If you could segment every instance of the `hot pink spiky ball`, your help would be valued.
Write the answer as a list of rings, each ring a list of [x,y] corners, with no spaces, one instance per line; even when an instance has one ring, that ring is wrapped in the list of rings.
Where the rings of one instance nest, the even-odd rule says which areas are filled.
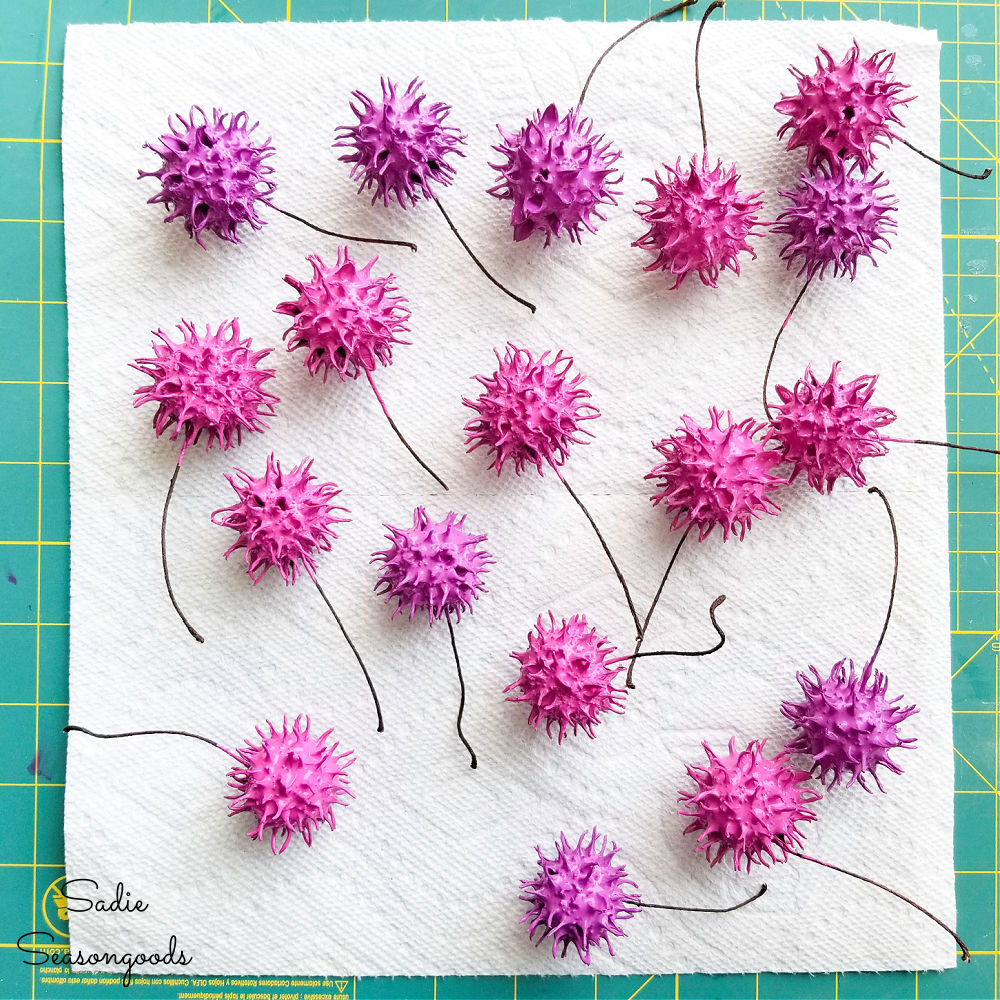
[[[459,621],[462,613],[472,611],[472,603],[486,588],[481,578],[495,559],[479,546],[488,536],[471,534],[464,529],[465,517],[449,511],[442,521],[432,521],[423,507],[414,509],[413,528],[401,529],[387,524],[389,547],[373,554],[372,561],[383,563],[375,589],[388,603],[395,599],[397,603],[392,618],[407,609],[410,621],[418,610],[426,609],[430,624],[449,614]]]
[[[834,277],[845,273],[853,281],[856,276],[858,260],[868,258],[877,266],[873,251],[887,252],[890,247],[888,236],[896,227],[896,221],[888,214],[895,211],[895,197],[881,193],[888,183],[880,174],[868,178],[853,170],[821,167],[811,174],[803,174],[797,187],[790,191],[778,192],[790,202],[772,226],[772,232],[789,237],[779,254],[790,269],[800,262],[799,276],[822,278],[829,267]]]
[[[285,473],[273,453],[268,457],[264,475],[256,478],[239,468],[226,477],[239,497],[234,505],[214,511],[211,516],[214,523],[238,531],[238,538],[224,554],[227,559],[234,551],[245,549],[245,563],[252,582],[256,584],[271,567],[275,568],[287,584],[293,584],[302,570],[315,582],[315,552],[330,550],[332,541],[338,537],[331,525],[350,521],[334,512],[348,513],[348,509],[332,503],[341,491],[335,483],[318,481],[310,472],[313,459],[306,459]]]
[[[761,233],[756,213],[762,206],[760,191],[746,197],[735,189],[740,179],[734,164],[724,169],[721,159],[713,169],[706,152],[700,165],[694,156],[688,169],[683,167],[679,158],[675,168],[665,164],[666,181],[657,172],[654,178],[645,178],[653,187],[653,199],[638,203],[637,213],[649,227],[648,231],[631,245],[652,251],[657,256],[644,270],[665,270],[675,279],[672,288],[679,288],[689,274],[697,273],[703,284],[716,287],[719,274],[728,267],[739,275],[739,253],[744,252],[756,257],[747,239]]]
[[[555,856],[551,859],[537,846],[539,872],[535,878],[521,881],[521,899],[531,906],[520,922],[528,924],[528,935],[533,941],[536,930],[542,929],[536,945],[551,936],[553,957],[564,957],[571,945],[575,947],[581,960],[589,966],[591,949],[606,944],[610,955],[615,955],[610,938],[626,936],[620,923],[638,913],[639,893],[628,892],[628,887],[637,888],[624,867],[613,862],[619,847],[613,842],[608,847],[608,838],[599,836],[595,827],[589,838],[583,833],[574,847],[563,832],[555,844]]]
[[[183,319],[178,326],[182,339],[175,343],[160,329],[153,334],[161,341],[153,344],[154,358],[138,358],[131,366],[153,381],[135,390],[135,407],[151,402],[158,404],[152,423],[157,437],[170,430],[170,440],[183,439],[177,464],[182,461],[187,449],[205,435],[207,448],[217,445],[224,450],[241,442],[243,433],[261,432],[267,428],[266,419],[273,416],[278,397],[261,388],[263,383],[275,376],[275,370],[257,367],[272,349],[253,351],[250,338],[241,339],[238,320],[234,318],[221,324],[214,334],[209,324],[204,335],[199,334],[191,322]]]
[[[561,118],[554,103],[538,111],[516,132],[509,132],[498,125],[502,143],[492,148],[504,158],[503,162],[489,165],[498,173],[498,183],[487,191],[497,199],[513,201],[511,220],[514,241],[524,241],[536,231],[544,233],[546,246],[564,234],[572,241],[579,241],[584,230],[596,232],[596,220],[605,221],[600,207],[617,204],[622,174],[614,167],[621,154],[601,135],[594,135],[592,120],[582,116],[579,108],[572,108]]]
[[[528,633],[528,649],[510,654],[520,665],[520,677],[505,689],[505,693],[519,687],[521,694],[506,699],[515,702],[526,702],[531,706],[528,721],[537,730],[544,719],[546,734],[551,738],[555,735],[560,744],[569,729],[575,735],[579,727],[592,739],[604,712],[624,713],[625,689],[613,686],[621,667],[610,667],[605,663],[617,651],[605,636],[600,636],[583,615],[575,615],[557,625],[551,610],[547,626],[540,615],[534,630]]]
[[[806,148],[808,169],[812,170],[821,164],[836,166],[843,162],[857,161],[867,170],[875,159],[875,145],[886,145],[897,136],[892,127],[901,124],[895,109],[914,98],[897,96],[908,86],[893,80],[891,69],[896,55],[880,50],[863,60],[856,40],[841,61],[837,61],[821,46],[814,75],[807,75],[792,67],[790,71],[796,79],[799,91],[791,96],[783,96],[775,105],[775,110],[789,118],[778,130],[778,138],[788,135],[787,149]]]
[[[363,268],[357,265],[346,246],[338,248],[336,265],[328,268],[317,255],[307,257],[313,268],[312,281],[302,281],[286,275],[284,280],[300,295],[297,299],[280,303],[274,312],[292,317],[292,325],[284,334],[290,352],[300,348],[306,348],[305,366],[313,376],[321,371],[324,381],[332,371],[343,381],[374,370],[377,364],[391,365],[393,346],[409,344],[396,335],[409,331],[407,321],[411,314],[403,296],[393,296],[395,275],[372,276],[372,268],[379,258],[373,257]]]
[[[671,526],[674,530],[695,524],[701,541],[717,526],[721,528],[724,540],[738,531],[741,540],[755,519],[765,513],[776,514],[781,510],[769,494],[789,481],[770,472],[781,460],[780,454],[767,446],[774,431],[750,418],[735,424],[731,414],[714,408],[709,409],[710,423],[704,427],[686,415],[682,416],[683,426],[674,434],[652,445],[665,461],[656,465],[645,478],[654,481],[657,491],[651,498],[654,504],[662,504],[675,514]]]
[[[340,126],[334,146],[351,150],[340,157],[341,161],[351,164],[351,178],[360,181],[359,192],[372,188],[372,204],[380,200],[387,206],[393,197],[402,208],[414,205],[421,197],[432,198],[431,184],[450,185],[456,170],[447,158],[464,155],[460,148],[465,142],[465,136],[457,129],[444,123],[452,108],[441,102],[426,103],[421,81],[414,78],[402,92],[392,80],[381,78],[381,100],[371,98],[359,90],[353,92],[351,108],[358,120],[357,124]]]
[[[891,409],[875,406],[870,402],[879,376],[867,375],[843,382],[839,378],[840,362],[835,362],[828,378],[822,383],[808,366],[802,378],[791,389],[778,385],[776,390],[781,402],[772,408],[772,424],[775,436],[782,446],[784,460],[792,464],[791,481],[804,471],[810,485],[820,493],[829,493],[838,479],[845,475],[859,487],[867,483],[859,464],[866,458],[883,456],[888,452],[880,431],[897,418]]]
[[[822,678],[815,667],[810,667],[811,675],[800,671],[796,676],[805,697],[803,702],[784,701],[780,710],[799,732],[785,747],[791,753],[808,755],[814,762],[812,770],[823,784],[832,787],[847,778],[847,788],[856,783],[869,791],[864,775],[871,775],[880,791],[885,791],[877,772],[879,766],[899,775],[903,770],[888,756],[893,749],[912,747],[917,738],[902,738],[897,727],[918,710],[915,705],[900,706],[901,695],[891,699],[886,697],[888,679],[869,663],[857,674],[853,661],[844,659],[835,664],[828,678]]]
[[[465,426],[469,453],[484,445],[493,457],[489,468],[495,468],[499,477],[505,462],[511,462],[518,476],[530,464],[543,474],[543,463],[555,468],[567,461],[569,445],[586,443],[584,436],[593,436],[581,426],[583,421],[599,416],[599,410],[588,402],[591,396],[581,385],[585,378],[582,374],[569,375],[574,360],[560,351],[551,361],[549,351],[535,359],[529,351],[508,343],[504,358],[495,350],[499,367],[491,376],[473,376],[486,390],[475,400],[463,398],[463,404],[478,413]]]
[[[231,243],[239,243],[238,228],[243,223],[258,231],[266,223],[257,214],[256,201],[267,202],[277,186],[269,177],[274,169],[264,161],[274,153],[269,137],[258,143],[252,136],[259,123],[250,124],[247,113],[228,114],[214,108],[210,119],[200,107],[192,107],[187,117],[178,114],[167,119],[170,131],[144,146],[160,156],[162,163],[157,171],[139,171],[139,178],[156,177],[161,184],[161,191],[149,199],[149,203],[163,203],[168,211],[165,222],[181,219],[189,235],[204,247],[202,235],[206,230]]]
[[[246,836],[261,842],[269,832],[271,847],[276,856],[284,851],[295,833],[301,834],[306,844],[311,846],[313,834],[323,823],[335,830],[334,806],[346,805],[346,797],[355,797],[348,787],[347,769],[354,761],[353,750],[338,754],[339,743],[326,744],[332,728],[317,737],[310,734],[310,719],[300,715],[289,725],[285,718],[280,729],[267,720],[268,733],[257,727],[260,743],[248,739],[245,746],[229,752],[239,763],[228,772],[229,784],[234,790],[229,807],[230,816],[251,811],[258,823]]]
[[[798,787],[810,777],[808,772],[794,769],[789,765],[787,749],[774,757],[764,756],[765,741],[751,741],[745,750],[735,751],[735,739],[730,739],[728,755],[720,757],[707,744],[703,743],[708,759],[707,766],[689,765],[686,770],[697,786],[696,791],[681,790],[679,798],[683,805],[678,814],[692,818],[683,833],[698,833],[697,850],[702,851],[711,865],[719,864],[732,850],[735,870],[757,863],[767,866],[772,862],[787,862],[787,848],[801,849],[803,839],[796,824],[815,820],[817,815],[807,806],[821,799],[820,793]]]

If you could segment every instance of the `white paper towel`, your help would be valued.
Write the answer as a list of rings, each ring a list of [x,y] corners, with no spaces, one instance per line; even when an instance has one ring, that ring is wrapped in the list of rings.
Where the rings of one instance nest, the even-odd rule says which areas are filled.
[[[632,631],[615,579],[590,529],[554,476],[497,477],[462,446],[471,374],[492,372],[494,345],[571,351],[601,411],[590,446],[574,448],[565,475],[591,506],[645,609],[675,542],[641,478],[657,458],[648,444],[714,404],[759,417],[760,382],[773,335],[801,284],[777,260],[778,238],[757,240],[760,257],[710,290],[693,278],[673,294],[630,244],[645,228],[631,211],[653,169],[699,148],[691,23],[650,26],[613,54],[595,78],[585,109],[623,152],[624,194],[604,225],[580,245],[512,244],[508,205],[486,197],[497,122],[514,129],[540,104],[570,106],[591,63],[622,25],[549,23],[78,27],[68,30],[63,134],[71,368],[72,585],[71,721],[101,730],[185,728],[235,745],[266,717],[307,712],[357,752],[351,803],[308,850],[298,841],[280,858],[245,837],[249,821],[225,816],[227,757],[182,737],[70,742],[66,819],[67,873],[112,887],[119,880],[150,904],[142,915],[73,914],[73,950],[163,949],[171,933],[194,961],[185,971],[222,973],[493,974],[584,972],[576,957],[557,962],[525,937],[518,883],[535,869],[534,846],[596,826],[613,837],[646,900],[701,905],[730,904],[767,879],[768,896],[731,916],[642,912],[614,956],[595,955],[596,973],[878,970],[952,966],[953,942],[917,912],[871,888],[799,860],[748,876],[704,864],[675,809],[686,763],[704,759],[699,743],[769,737],[775,749],[791,734],[778,703],[796,695],[795,670],[869,656],[883,616],[891,572],[891,538],[880,501],[848,485],[822,498],[801,482],[782,493],[783,514],[755,525],[746,541],[685,546],[646,645],[698,648],[713,640],[706,607],[721,592],[728,645],[709,660],[641,661],[626,713],[559,747],[526,727],[526,709],[501,697],[537,614],[581,612],[625,649]],[[264,209],[268,225],[236,248],[213,241],[204,252],[147,200],[156,182],[135,177],[159,161],[141,145],[164,130],[167,114],[196,104],[248,111],[275,140],[276,204],[334,229],[417,240],[420,254],[390,247],[380,255],[413,307],[412,340],[376,378],[399,425],[452,488],[445,497],[400,448],[364,382],[322,384],[281,348],[283,274],[307,275],[306,253],[335,258],[336,243]],[[905,729],[920,741],[884,794],[833,791],[806,830],[813,854],[887,882],[954,920],[945,455],[900,444],[865,469],[893,500],[902,538],[896,612],[880,660],[896,691],[922,707]],[[881,372],[877,400],[899,411],[899,436],[944,438],[938,171],[898,145],[879,157],[899,201],[899,230],[877,270],[862,261],[858,279],[813,282],[780,346],[773,373],[782,382],[841,358],[847,374]],[[773,101],[793,85],[786,66],[809,67],[819,42],[841,54],[856,36],[865,51],[888,45],[918,98],[906,108],[907,138],[932,153],[937,149],[938,44],[933,33],[879,23],[715,24],[706,29],[702,69],[710,150],[741,165],[744,190],[766,189],[764,218],[774,218],[803,158],[781,152]],[[255,344],[273,346],[280,406],[271,430],[227,454],[191,450],[178,481],[168,530],[172,575],[179,601],[208,641],[194,644],[169,606],[159,567],[159,512],[178,448],[152,436],[150,408],[133,411],[131,359],[150,353],[150,330],[186,319],[215,324],[236,314]],[[462,232],[497,277],[539,305],[534,318],[484,281],[430,205],[388,210],[358,196],[330,145],[353,88],[376,89],[380,72],[403,82],[418,74],[468,136],[467,155],[442,199]],[[208,513],[233,501],[222,473],[235,465],[258,471],[272,448],[286,464],[313,454],[318,475],[340,482],[353,516],[318,575],[368,662],[384,706],[387,732],[377,736],[368,692],[348,649],[308,580],[288,589],[275,577],[251,588],[239,558],[221,561],[232,534],[209,523]],[[480,756],[475,773],[453,730],[458,690],[445,628],[396,619],[372,592],[384,522],[407,525],[418,502],[437,517],[454,508],[490,538],[489,592],[456,630],[469,690],[464,729]]]

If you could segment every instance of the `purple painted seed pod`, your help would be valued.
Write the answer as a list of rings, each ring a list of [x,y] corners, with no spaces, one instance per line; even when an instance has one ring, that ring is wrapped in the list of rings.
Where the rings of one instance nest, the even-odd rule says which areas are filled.
[[[498,182],[487,191],[497,199],[512,201],[511,221],[514,241],[524,241],[537,231],[545,235],[545,246],[565,234],[571,241],[580,242],[583,231],[596,232],[597,220],[605,221],[601,207],[617,204],[622,174],[614,167],[621,154],[601,135],[595,135],[592,120],[584,117],[578,108],[571,108],[562,118],[553,103],[538,111],[515,133],[498,126],[502,142],[493,148],[504,160],[490,165],[497,172]]]
[[[481,576],[495,560],[479,546],[488,536],[471,534],[464,529],[465,517],[449,511],[441,522],[432,521],[423,507],[414,509],[413,528],[401,529],[387,524],[389,545],[387,549],[374,553],[371,561],[383,563],[375,589],[388,602],[397,601],[392,618],[406,610],[411,621],[417,611],[426,609],[430,625],[449,614],[459,621],[463,612],[471,613],[474,601],[486,588]]]
[[[580,959],[589,966],[591,949],[607,944],[609,954],[614,955],[611,938],[626,936],[621,923],[638,913],[639,893],[627,890],[636,888],[624,867],[613,862],[619,847],[613,842],[608,847],[608,837],[599,837],[595,827],[589,838],[583,833],[574,847],[563,832],[555,845],[555,856],[550,858],[537,846],[539,872],[534,878],[521,881],[521,899],[531,906],[520,922],[527,923],[529,938],[533,939],[537,930],[542,930],[536,944],[551,936],[553,957],[564,957],[571,945],[575,947]]]
[[[334,147],[350,150],[339,159],[351,165],[351,178],[359,182],[359,191],[372,190],[372,203],[381,200],[387,207],[393,198],[403,208],[413,206],[420,198],[434,198],[431,184],[450,185],[456,171],[448,157],[465,155],[460,149],[466,138],[457,128],[444,124],[451,107],[441,102],[426,102],[422,81],[414,78],[403,91],[392,81],[384,77],[381,81],[381,99],[373,99],[360,90],[353,91],[351,108],[358,120],[356,124],[340,126]]]
[[[901,695],[887,699],[888,678],[869,663],[858,673],[852,660],[844,659],[834,665],[829,676],[824,680],[814,666],[809,668],[810,673],[799,672],[796,677],[804,695],[804,702],[782,702],[781,711],[798,732],[786,745],[787,752],[806,755],[814,761],[812,771],[827,788],[840,784],[846,776],[846,788],[856,783],[870,792],[864,776],[869,775],[881,791],[885,791],[877,772],[880,766],[897,775],[903,771],[888,755],[896,748],[911,748],[916,741],[916,737],[902,738],[898,730],[899,725],[918,711],[915,705],[900,706]]]
[[[166,222],[181,219],[187,232],[203,247],[202,234],[207,231],[228,242],[239,243],[238,227],[246,224],[256,231],[266,224],[257,213],[256,202],[267,203],[277,184],[269,178],[274,169],[264,161],[275,153],[269,138],[257,142],[252,135],[259,123],[250,124],[247,113],[228,114],[214,107],[210,119],[200,107],[192,107],[187,117],[178,114],[167,119],[170,132],[160,135],[159,140],[143,145],[161,157],[161,166],[155,171],[139,171],[139,178],[156,177],[162,189],[147,201],[152,204],[163,203],[167,210]]]

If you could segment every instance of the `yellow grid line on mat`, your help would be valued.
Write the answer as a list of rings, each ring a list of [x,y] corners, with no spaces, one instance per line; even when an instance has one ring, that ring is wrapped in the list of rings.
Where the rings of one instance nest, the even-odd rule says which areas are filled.
[[[42,575],[42,506],[43,412],[43,386],[39,383],[38,390],[37,546],[36,561],[36,601],[34,738],[33,799],[32,915],[32,930],[38,930],[38,806],[40,710],[41,616]],[[38,369],[40,382],[44,368],[44,221],[44,193],[45,125],[47,107],[52,15],[52,0],[48,0],[42,96],[40,135],[39,194],[38,227],[39,231],[38,346]],[[36,967],[31,968],[31,999],[36,1000]]]

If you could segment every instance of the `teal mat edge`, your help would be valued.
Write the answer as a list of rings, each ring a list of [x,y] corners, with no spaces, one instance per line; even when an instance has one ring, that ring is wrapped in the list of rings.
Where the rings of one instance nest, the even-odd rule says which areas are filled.
[[[63,40],[66,22],[123,23],[130,20],[219,21],[566,17],[580,19],[636,20],[653,11],[649,3],[537,0],[352,0],[346,3],[300,0],[0,0],[0,292],[0,649],[0,803],[6,820],[0,835],[0,997],[117,997],[123,987],[112,976],[67,977],[24,965],[15,941],[29,928],[60,933],[57,898],[51,889],[62,869],[62,789],[68,633],[68,513],[66,328],[59,131]],[[975,954],[972,964],[947,973],[799,976],[717,976],[359,979],[337,973],[323,979],[272,977],[249,982],[202,977],[128,987],[141,997],[222,996],[303,998],[308,995],[360,998],[634,998],[842,998],[997,997],[998,603],[997,466],[995,460],[952,454],[950,470],[953,686],[956,756],[956,878],[960,930]],[[996,175],[984,185],[944,175],[942,186],[945,273],[944,342],[950,433],[964,443],[998,447],[997,263],[998,217]],[[884,0],[797,0],[727,0],[728,19],[880,19],[935,28],[942,39],[941,139],[945,158],[974,169],[997,162],[997,4]]]

